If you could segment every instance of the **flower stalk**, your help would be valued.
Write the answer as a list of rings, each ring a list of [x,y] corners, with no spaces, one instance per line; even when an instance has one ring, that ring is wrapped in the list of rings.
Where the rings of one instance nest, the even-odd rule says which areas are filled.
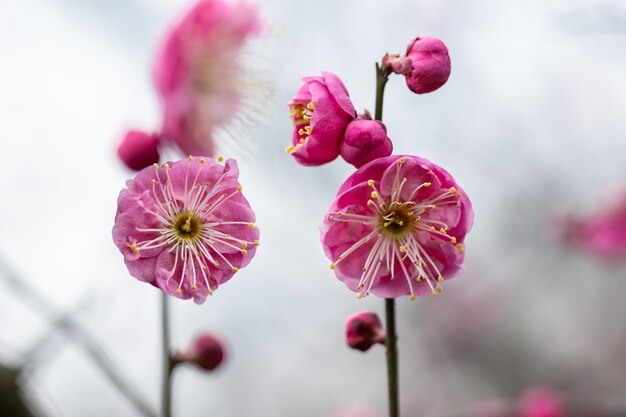
[[[395,317],[395,299],[391,298],[385,298],[386,342],[386,351],[388,384],[389,417],[399,417],[399,387],[398,360],[397,339]],[[384,92],[389,77],[383,73],[378,63],[376,65],[376,91],[375,120],[382,121]]]
[[[165,292],[160,295],[162,299],[161,310],[162,340],[163,360],[162,400],[161,417],[171,417],[172,374],[176,364],[172,356],[170,345],[169,316],[168,296]]]

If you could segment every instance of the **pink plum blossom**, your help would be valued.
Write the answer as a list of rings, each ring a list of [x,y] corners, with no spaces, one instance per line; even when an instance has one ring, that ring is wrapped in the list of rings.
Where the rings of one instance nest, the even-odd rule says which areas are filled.
[[[322,72],[322,76],[303,77],[304,83],[298,91],[295,97],[289,101],[290,115],[294,125],[292,144],[285,149],[302,165],[313,166],[325,164],[335,159],[339,154],[339,146],[347,126],[355,117],[356,113],[347,91],[341,80],[335,74],[328,72]]]
[[[534,387],[525,392],[518,400],[517,408],[519,417],[563,417],[566,415],[564,403],[560,395],[552,389],[545,387]]]
[[[392,142],[387,135],[385,126],[382,122],[374,120],[361,119],[357,119],[350,122],[346,129],[343,140],[340,144],[340,153],[344,160],[358,168],[374,159],[391,155],[393,148]]]
[[[252,5],[242,2],[230,4],[222,0],[200,0],[192,8],[169,32],[156,59],[153,71],[155,85],[164,106],[163,138],[173,143],[187,154],[200,154],[214,156],[214,130],[231,120],[237,112],[244,92],[239,79],[241,51],[247,40],[261,32],[261,23],[257,9]]]
[[[384,344],[386,337],[380,319],[376,313],[364,311],[353,315],[348,318],[346,325],[346,341],[349,347],[362,351],[366,351],[372,346],[377,343]]]
[[[219,338],[210,333],[204,332],[196,337],[189,347],[186,350],[175,355],[175,361],[179,363],[191,363],[206,371],[211,371],[215,369],[222,363],[226,356],[225,350],[223,344]]]
[[[117,150],[118,156],[126,166],[132,170],[138,171],[155,163],[158,163],[160,156],[158,150],[159,137],[155,134],[136,130],[129,130],[125,135]]]
[[[610,197],[604,201],[603,205],[588,215],[568,215],[561,218],[559,222],[563,238],[575,244],[591,254],[600,258],[611,260],[626,260],[626,191],[612,192]]]
[[[199,305],[222,284],[227,281],[241,268],[246,266],[251,260],[259,243],[259,230],[254,226],[255,216],[248,202],[242,194],[242,188],[238,181],[239,172],[236,161],[229,159],[222,165],[203,157],[190,157],[185,160],[147,168],[138,173],[134,179],[128,181],[118,198],[118,208],[113,229],[114,242],[122,253],[130,274],[139,280],[150,283],[170,295],[184,299],[193,298]]]
[[[341,281],[360,298],[372,294],[388,299],[409,294],[411,299],[431,293],[436,296],[441,290],[440,282],[453,277],[461,271],[464,254],[464,240],[473,223],[473,214],[470,201],[450,174],[442,168],[423,158],[408,155],[402,156],[396,155],[377,159],[363,166],[347,179],[340,188],[321,226],[321,240],[325,253],[332,262],[330,266]]]
[[[436,90],[446,83],[449,77],[451,69],[451,65],[447,47],[441,40],[433,37],[417,37],[408,46],[404,60],[410,62],[410,71],[406,62],[399,64],[392,60],[390,64],[396,71],[405,74],[407,85],[412,92],[419,94],[428,93]]]

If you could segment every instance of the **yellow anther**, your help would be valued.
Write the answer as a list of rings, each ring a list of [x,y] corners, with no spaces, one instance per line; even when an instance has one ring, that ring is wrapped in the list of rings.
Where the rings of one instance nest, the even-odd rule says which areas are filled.
[[[437,285],[436,290],[439,294],[440,293],[443,291],[443,288],[439,285]]]
[[[306,126],[304,129],[307,134],[307,135],[311,135],[312,131],[312,127],[310,126]]]
[[[260,241],[259,240],[255,240],[254,243],[255,246],[259,246],[260,245]]]
[[[416,296],[413,294],[412,294],[409,296],[410,300],[415,300]]]
[[[401,165],[407,160],[403,157],[399,158],[401,159],[398,159],[397,163],[400,165]]]
[[[375,180],[371,179],[367,181],[368,186],[373,187],[374,185],[374,181]]]
[[[456,194],[456,189],[455,187],[451,187],[449,190],[450,193],[452,194]]]
[[[254,228],[255,226],[255,224],[253,223],[249,223],[248,226],[250,228]]]
[[[166,163],[162,166],[166,169],[169,169],[170,167],[168,163]]]
[[[214,291],[211,289],[208,290],[208,295],[211,296],[214,294]]]
[[[305,121],[310,121],[311,119],[312,118],[307,115],[303,115],[302,118]]]
[[[154,186],[156,183],[156,179],[152,179],[151,182]]]
[[[445,230],[442,226],[439,231],[443,234],[446,234],[447,233],[446,228]]]
[[[302,136],[306,133],[305,132],[303,128],[301,128],[298,130],[298,134],[301,136]]]
[[[129,244],[129,246],[132,252],[136,254],[139,253],[139,250],[136,244],[137,243],[132,243],[134,244]]]
[[[238,273],[239,268],[235,267],[232,267],[232,271],[236,273],[237,271]]]
[[[335,269],[335,264],[334,263],[330,263],[330,269],[333,270]]]
[[[370,206],[368,205],[373,205],[375,204],[374,201],[370,200],[368,200],[367,205]]]
[[[461,198],[462,196],[462,194],[461,193],[457,193],[456,196],[456,197]]]
[[[357,295],[357,299],[359,299],[363,298],[363,293],[358,293]]]
[[[417,282],[421,282],[422,280],[422,278],[418,276],[416,279]]]
[[[342,256],[339,256],[337,262],[341,261],[343,258]]]
[[[462,244],[460,243],[458,244],[456,244],[456,247],[462,255],[464,253],[464,249]]]
[[[218,157],[217,159],[219,163],[220,161],[220,163],[224,161],[224,157],[222,156],[218,156]]]
[[[241,186],[240,184],[237,189],[238,192],[241,192],[243,188],[242,184]]]
[[[437,205],[433,204],[429,207],[431,207],[431,209],[433,209],[437,208]]]
[[[213,261],[213,265],[216,267],[220,266],[219,265],[219,262],[215,261],[214,263]]]
[[[440,274],[437,279],[439,282],[443,282],[444,280],[444,279]]]
[[[432,290],[432,294],[433,296],[437,296],[439,294],[434,290]]]
[[[422,214],[426,212],[426,209],[422,209],[420,212],[420,214]]]
[[[191,288],[191,290],[195,291],[199,288],[195,285],[192,285]]]
[[[399,249],[400,252],[403,253],[407,250],[406,249],[404,246],[400,246]]]
[[[242,249],[241,251],[242,255],[246,255],[247,254],[247,250],[246,249]]]
[[[362,272],[366,272],[367,270],[367,268],[363,267],[362,270]]]
[[[308,109],[312,111],[313,109],[314,111],[314,106],[313,102],[310,102],[306,105],[307,109]]]
[[[451,237],[451,242],[454,244],[456,244],[457,240],[456,237]]]
[[[431,226],[429,230],[429,231],[434,232],[436,230],[435,226]]]
[[[176,291],[177,294],[180,295],[182,294],[182,290],[179,288],[177,288]]]
[[[427,182],[422,185],[427,188],[431,186],[432,185],[431,182]]]
[[[292,145],[285,147],[285,152],[290,153],[290,154],[294,152],[295,151],[295,147]]]
[[[374,191],[371,193],[371,197],[375,199],[379,196],[378,195],[376,191]]]
[[[403,182],[409,181],[408,180],[405,176],[402,181]]]
[[[242,242],[241,245],[242,248],[245,249],[249,246],[248,245],[247,242]]]
[[[154,169],[158,169],[159,167],[160,166],[156,163],[154,163],[153,166]]]
[[[339,216],[340,216],[344,213],[342,211],[338,211],[337,214]]]
[[[192,155],[189,155],[188,158],[189,161],[192,161],[193,159]]]
[[[334,220],[334,216],[330,215],[329,218],[329,220]]]

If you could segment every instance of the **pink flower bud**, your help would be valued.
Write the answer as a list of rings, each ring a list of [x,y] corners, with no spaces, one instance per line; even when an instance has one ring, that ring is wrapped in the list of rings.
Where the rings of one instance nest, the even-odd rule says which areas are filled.
[[[380,319],[374,312],[361,312],[349,317],[349,318],[346,324],[346,340],[349,347],[362,351],[366,351],[373,345],[377,343],[384,344],[385,342],[385,336]]]
[[[535,387],[525,392],[518,401],[518,412],[520,417],[563,417],[565,414],[564,405],[560,395],[555,391],[549,388],[543,387]]]
[[[133,170],[138,171],[153,164],[159,162],[159,158],[158,145],[159,139],[157,135],[135,130],[129,130],[125,135],[117,150],[118,156],[127,167]]]
[[[180,363],[185,362],[193,363],[204,370],[211,371],[217,368],[223,361],[225,357],[225,350],[220,340],[215,336],[209,333],[202,333],[194,340],[187,350],[176,355],[175,360]]]
[[[411,64],[411,71],[405,75],[407,84],[410,90],[418,94],[428,93],[437,89],[446,83],[450,74],[451,66],[447,48],[441,40],[431,37],[417,37],[409,44],[406,54],[406,60],[410,60]]]
[[[391,140],[387,137],[386,128],[382,122],[374,120],[357,119],[351,122],[347,127],[344,135],[344,139],[340,145],[340,153],[344,160],[358,168],[377,158],[391,155],[393,148]]]

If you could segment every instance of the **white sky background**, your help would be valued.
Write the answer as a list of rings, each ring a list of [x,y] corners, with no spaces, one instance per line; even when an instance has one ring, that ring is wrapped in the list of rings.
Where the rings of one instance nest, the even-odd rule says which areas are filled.
[[[176,416],[321,417],[336,409],[354,406],[384,412],[386,406],[384,352],[379,346],[363,356],[344,347],[343,328],[347,315],[366,308],[382,312],[382,299],[357,300],[332,274],[319,243],[318,226],[339,185],[354,170],[341,160],[319,168],[300,167],[282,151],[292,136],[286,103],[300,85],[300,77],[328,70],[342,77],[358,110],[374,108],[374,63],[386,52],[403,52],[411,37],[428,34],[443,39],[450,51],[453,72],[448,83],[436,93],[414,96],[397,76],[390,81],[385,99],[384,119],[397,153],[419,154],[451,171],[473,201],[477,222],[467,241],[467,274],[446,284],[442,297],[399,301],[402,400],[406,415],[452,413],[480,400],[509,395],[515,391],[476,377],[472,369],[441,360],[441,334],[430,329],[444,307],[464,318],[467,313],[449,300],[468,298],[499,305],[496,333],[517,336],[535,361],[547,370],[569,368],[573,379],[580,363],[601,364],[620,327],[607,330],[606,317],[623,317],[624,272],[558,249],[546,237],[551,212],[570,207],[593,208],[606,186],[626,184],[626,51],[626,2],[581,0],[505,2],[496,0],[363,2],[358,0],[303,2],[272,0],[262,5],[273,22],[271,44],[276,56],[275,99],[261,104],[266,124],[248,132],[255,149],[240,161],[241,181],[257,215],[262,243],[253,262],[200,307],[172,299],[174,345],[183,347],[201,328],[223,335],[230,346],[227,366],[210,376],[185,368],[176,372],[174,404]],[[0,3],[0,151],[4,175],[0,175],[0,251],[27,280],[60,306],[71,309],[86,299],[96,299],[92,307],[80,310],[81,319],[151,402],[157,405],[160,382],[158,291],[130,277],[110,236],[118,193],[129,176],[114,155],[115,144],[126,127],[152,128],[159,124],[159,107],[150,80],[151,57],[165,30],[188,2],[172,0],[5,0]],[[134,412],[71,342],[51,350],[29,379],[30,390],[51,416],[135,416]],[[45,323],[0,281],[0,359],[17,360],[46,330]],[[606,379],[585,374],[598,391]],[[620,399],[605,389],[602,393],[612,404]],[[539,372],[521,380],[538,383]]]

